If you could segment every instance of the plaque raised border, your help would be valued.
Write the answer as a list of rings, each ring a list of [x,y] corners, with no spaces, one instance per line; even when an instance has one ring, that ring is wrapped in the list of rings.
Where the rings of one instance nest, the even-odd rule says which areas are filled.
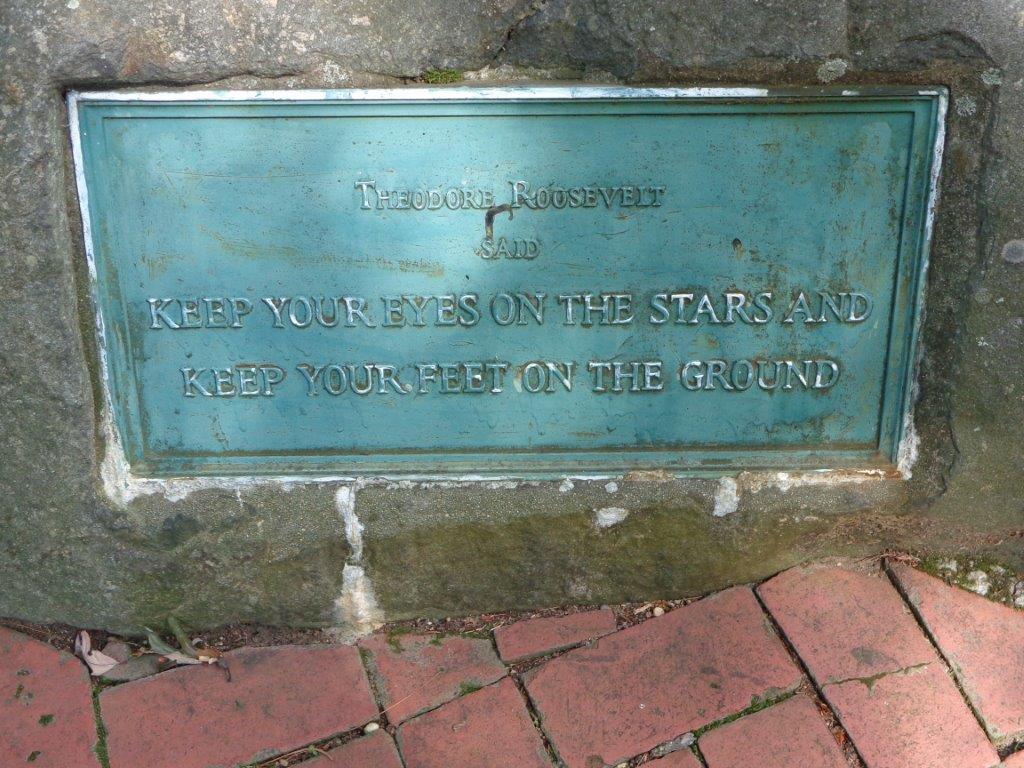
[[[434,477],[539,477],[612,474],[630,470],[661,470],[673,473],[717,474],[742,470],[893,469],[911,429],[915,360],[943,146],[947,94],[944,88],[873,87],[860,89],[638,88],[570,87],[422,88],[307,91],[138,91],[70,92],[67,97],[76,178],[98,338],[108,450],[120,452],[133,474],[150,477],[205,475],[304,475]],[[679,444],[625,445],[594,450],[585,445],[502,449],[446,448],[443,443],[422,447],[400,446],[394,450],[367,449],[356,440],[337,449],[219,452],[213,444],[208,451],[152,451],[146,441],[147,416],[137,394],[132,345],[121,331],[125,317],[110,255],[110,236],[94,229],[99,218],[94,192],[99,154],[88,132],[123,107],[146,107],[186,116],[205,111],[227,116],[226,108],[243,107],[253,114],[285,116],[310,105],[334,111],[351,105],[384,105],[413,116],[430,109],[471,110],[482,105],[535,105],[568,116],[584,104],[591,114],[616,109],[632,115],[642,107],[693,114],[795,114],[806,112],[846,114],[860,110],[905,111],[913,117],[895,268],[876,439],[871,445],[825,447],[809,444],[776,448],[767,444],[736,447]]]

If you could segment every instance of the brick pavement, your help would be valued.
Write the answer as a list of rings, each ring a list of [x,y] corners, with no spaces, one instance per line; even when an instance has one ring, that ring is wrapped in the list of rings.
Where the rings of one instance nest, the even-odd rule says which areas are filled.
[[[398,634],[385,631],[351,646],[294,646],[240,649],[227,654],[231,680],[217,667],[186,667],[102,690],[94,712],[93,692],[82,665],[68,654],[0,627],[0,766],[74,768],[234,768],[241,765],[359,768],[513,768],[635,766],[671,768],[1024,768],[1024,612],[1004,607],[909,568],[819,564],[787,571],[755,587],[736,587],[636,622],[632,611],[604,609],[522,620],[498,627],[490,637]]]

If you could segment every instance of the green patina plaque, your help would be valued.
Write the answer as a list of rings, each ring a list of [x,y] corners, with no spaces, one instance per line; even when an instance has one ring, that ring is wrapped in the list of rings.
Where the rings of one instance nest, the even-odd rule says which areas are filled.
[[[713,472],[763,468],[888,467],[895,462],[911,397],[914,349],[945,100],[940,90],[891,89],[853,94],[734,89],[501,88],[326,92],[71,94],[72,131],[112,428],[133,472],[144,475],[300,473],[535,476],[649,469]]]

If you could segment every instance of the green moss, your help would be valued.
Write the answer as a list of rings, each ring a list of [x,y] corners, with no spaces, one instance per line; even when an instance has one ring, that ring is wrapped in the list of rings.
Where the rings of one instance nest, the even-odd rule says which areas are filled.
[[[106,741],[107,733],[106,729],[101,718],[101,714],[99,698],[99,688],[94,688],[92,694],[93,707],[97,733],[97,741],[93,749],[102,768],[110,768],[110,764],[108,750]]]
[[[38,722],[41,726],[45,727],[53,723],[55,716],[52,714],[45,714],[40,717]]]
[[[400,638],[404,635],[408,635],[414,632],[413,628],[406,626],[400,626],[389,629],[386,639],[387,643],[394,653],[401,653],[403,649]]]
[[[789,699],[796,691],[788,691],[780,692],[772,691],[763,697],[754,695],[748,707],[739,712],[722,719],[715,721],[693,731],[694,738],[699,739],[704,733],[765,709],[773,705]]]
[[[920,560],[916,567],[921,570],[954,586],[976,593],[976,572],[984,573],[987,578],[988,590],[984,596],[990,600],[1015,607],[1015,587],[1021,580],[1020,575],[1013,569],[993,559],[981,557],[968,557],[938,553],[928,555]]]
[[[575,492],[580,498],[542,487],[519,488],[514,511],[503,509],[510,502],[496,493],[471,489],[436,494],[436,509],[444,510],[443,517],[426,513],[406,523],[381,513],[421,508],[413,492],[391,489],[366,489],[360,517],[367,529],[365,556],[380,606],[391,619],[464,615],[556,605],[615,603],[706,594],[727,584],[757,581],[800,561],[812,559],[821,552],[865,556],[873,545],[856,541],[842,546],[831,545],[825,537],[834,520],[824,515],[783,523],[767,514],[721,522],[712,519],[700,501],[673,482],[637,488],[636,497],[622,502],[632,510],[629,518],[613,529],[598,530],[593,522],[593,509],[608,499],[603,485],[595,490],[582,487]],[[479,509],[496,510],[490,521],[475,513]]]
[[[427,70],[421,75],[421,79],[428,84],[449,84],[457,82],[462,79],[462,73],[454,69],[438,69],[432,68]]]
[[[470,679],[460,683],[459,690],[459,695],[464,696],[479,690],[484,686],[481,682],[475,679]]]
[[[458,636],[464,638],[487,640],[491,640],[491,630],[484,628],[479,629],[474,629],[459,633]]]

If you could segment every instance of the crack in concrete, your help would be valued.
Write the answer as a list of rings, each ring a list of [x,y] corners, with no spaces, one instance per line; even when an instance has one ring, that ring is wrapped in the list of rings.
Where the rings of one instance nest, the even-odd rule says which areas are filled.
[[[513,22],[505,31],[498,47],[491,59],[490,64],[495,64],[500,56],[505,53],[510,42],[522,25],[545,8],[548,4],[549,0],[532,0],[527,7]]]

